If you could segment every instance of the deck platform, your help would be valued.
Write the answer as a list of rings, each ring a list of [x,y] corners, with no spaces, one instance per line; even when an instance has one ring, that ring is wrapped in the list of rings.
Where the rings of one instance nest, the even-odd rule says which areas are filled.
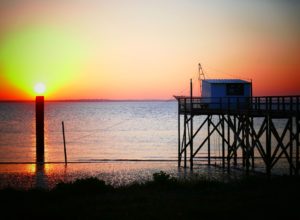
[[[276,96],[254,97],[233,97],[207,98],[195,97],[191,98],[186,96],[175,96],[178,102],[179,109],[179,114],[207,115],[208,114],[227,114],[231,115],[240,114],[247,114],[253,116],[258,117],[262,115],[271,115],[279,117],[287,117],[291,115],[295,116],[300,113],[300,96]]]

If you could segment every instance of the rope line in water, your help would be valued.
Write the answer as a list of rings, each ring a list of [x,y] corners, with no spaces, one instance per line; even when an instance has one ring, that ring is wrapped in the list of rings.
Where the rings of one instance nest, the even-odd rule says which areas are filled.
[[[91,132],[91,133],[86,135],[80,136],[70,141],[69,143],[71,143],[78,140],[83,139],[87,137],[93,136],[94,135],[98,132],[105,131],[107,131],[112,128],[122,124],[130,120],[132,120],[132,118],[129,118],[125,119],[121,121],[110,126],[105,127],[107,128],[96,129],[92,131]],[[172,101],[173,97],[171,97],[172,99],[168,100],[162,101],[163,104],[171,102],[174,102]]]
[[[97,129],[91,132],[93,133],[90,134],[81,136],[76,138],[69,142],[70,143],[71,143],[78,140],[88,137],[95,135],[96,132],[105,131],[107,131],[112,128],[119,125],[124,123],[130,119],[126,119],[124,120],[112,125],[105,128],[99,129]]]

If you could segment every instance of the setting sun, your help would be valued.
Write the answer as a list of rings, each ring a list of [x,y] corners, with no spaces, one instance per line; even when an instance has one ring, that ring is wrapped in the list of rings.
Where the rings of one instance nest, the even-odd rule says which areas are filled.
[[[43,94],[45,92],[46,88],[46,86],[42,83],[37,83],[34,87],[34,91],[38,94]]]

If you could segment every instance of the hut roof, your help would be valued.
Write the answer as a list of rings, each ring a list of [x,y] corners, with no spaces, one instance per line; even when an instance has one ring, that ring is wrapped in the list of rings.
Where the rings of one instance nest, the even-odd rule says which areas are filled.
[[[238,79],[207,79],[202,81],[213,84],[222,84],[237,83],[243,83],[243,84],[247,83],[247,84],[251,82],[249,82],[244,80]]]

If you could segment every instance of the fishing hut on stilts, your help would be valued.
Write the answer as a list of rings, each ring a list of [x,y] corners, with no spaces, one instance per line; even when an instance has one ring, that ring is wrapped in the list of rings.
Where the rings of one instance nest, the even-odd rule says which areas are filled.
[[[190,86],[190,96],[174,96],[178,102],[178,166],[192,169],[196,163],[205,163],[209,165],[213,165],[213,160],[218,162],[218,164],[229,172],[234,167],[238,167],[243,169],[247,172],[254,170],[258,166],[263,169],[267,175],[271,175],[272,170],[279,162],[286,164],[290,175],[299,175],[299,153],[300,145],[299,141],[300,131],[300,96],[264,96],[254,97],[252,94],[252,82],[238,79],[206,79],[202,77],[200,84],[201,96],[193,96],[193,85],[191,79]],[[220,138],[220,155],[216,156],[213,152],[212,137],[214,136]],[[199,76],[203,76],[203,71],[199,63]]]

